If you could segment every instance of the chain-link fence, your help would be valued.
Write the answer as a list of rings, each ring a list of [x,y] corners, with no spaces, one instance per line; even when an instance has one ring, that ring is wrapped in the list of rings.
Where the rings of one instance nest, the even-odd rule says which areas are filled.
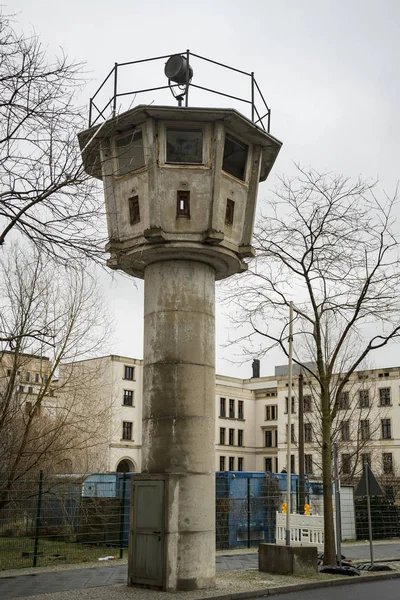
[[[0,569],[45,566],[59,562],[68,563],[92,561],[111,556],[122,557],[128,542],[129,512],[129,486],[126,474],[64,475],[47,476],[41,472],[32,478],[14,476],[12,481],[4,474],[0,483]]]

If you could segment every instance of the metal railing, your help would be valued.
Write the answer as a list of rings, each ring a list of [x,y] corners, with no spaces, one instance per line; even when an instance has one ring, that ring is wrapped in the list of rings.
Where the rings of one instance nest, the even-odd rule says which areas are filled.
[[[117,113],[118,98],[133,96],[144,93],[180,87],[176,84],[171,84],[141,89],[135,89],[127,91],[121,91],[119,85],[121,70],[129,66],[168,59],[171,55],[164,55],[155,57],[115,64],[89,102],[89,127],[109,118],[106,114],[107,109],[111,108],[111,117],[115,117]],[[254,76],[254,72],[247,72],[202,56],[186,50],[185,52],[177,53],[186,58],[188,63],[194,58],[240,74],[250,80],[249,96],[241,97],[208,87],[196,84],[189,80],[186,85],[185,100],[185,106],[189,107],[189,91],[191,87],[210,93],[219,95],[245,104],[250,107],[251,121],[265,131],[270,132],[271,111]],[[97,106],[97,98],[102,90],[109,87],[109,98],[105,105],[101,107]]]

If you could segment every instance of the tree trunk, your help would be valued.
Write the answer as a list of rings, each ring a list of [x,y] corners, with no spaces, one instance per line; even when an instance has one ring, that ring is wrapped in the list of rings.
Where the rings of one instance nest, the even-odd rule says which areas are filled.
[[[333,520],[332,499],[332,466],[331,443],[331,429],[329,405],[329,395],[327,398],[323,397],[322,401],[324,405],[322,412],[322,431],[323,439],[322,450],[323,494],[324,516],[324,564],[336,564],[335,536]]]

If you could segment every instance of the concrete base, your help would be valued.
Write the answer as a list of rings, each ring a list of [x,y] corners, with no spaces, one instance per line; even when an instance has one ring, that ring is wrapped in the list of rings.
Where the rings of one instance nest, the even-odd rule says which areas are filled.
[[[283,575],[288,574],[312,574],[318,572],[317,561],[317,547],[308,547],[304,546],[300,547],[273,545],[275,544],[260,544],[259,549],[259,571],[279,574]]]

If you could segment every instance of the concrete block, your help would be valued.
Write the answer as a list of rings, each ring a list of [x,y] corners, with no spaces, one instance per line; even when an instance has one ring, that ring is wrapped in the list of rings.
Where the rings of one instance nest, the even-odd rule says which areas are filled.
[[[259,571],[280,574],[312,574],[318,572],[317,563],[317,547],[309,546],[293,547],[295,546],[284,546],[272,544],[260,544],[259,549]]]

